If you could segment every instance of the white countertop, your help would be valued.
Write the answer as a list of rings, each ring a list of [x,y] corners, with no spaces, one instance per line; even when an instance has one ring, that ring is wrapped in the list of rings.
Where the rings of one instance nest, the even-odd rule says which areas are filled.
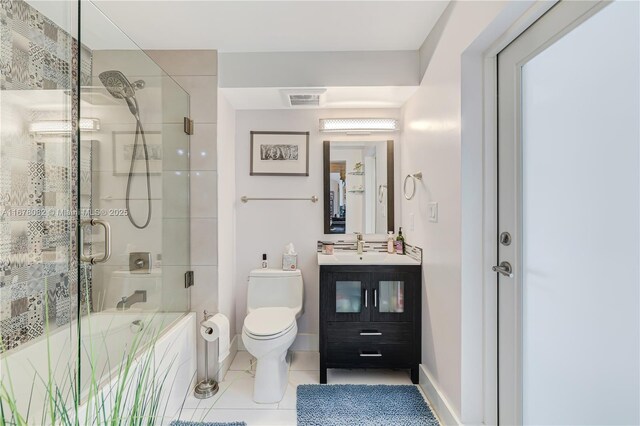
[[[407,255],[400,255],[381,252],[366,252],[360,255],[355,252],[347,252],[337,251],[332,255],[328,255],[321,253],[317,253],[318,265],[420,265],[421,262]]]

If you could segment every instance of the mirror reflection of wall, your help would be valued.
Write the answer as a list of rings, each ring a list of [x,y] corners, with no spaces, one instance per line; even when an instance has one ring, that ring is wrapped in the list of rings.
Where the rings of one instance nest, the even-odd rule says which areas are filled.
[[[367,234],[384,234],[389,230],[393,230],[393,200],[388,197],[388,188],[393,186],[393,141],[344,142],[333,141],[324,143],[329,144],[328,156],[325,160],[325,170],[328,175],[325,179],[325,196],[327,200],[327,210],[325,214],[325,233],[334,234],[350,234],[356,232]]]

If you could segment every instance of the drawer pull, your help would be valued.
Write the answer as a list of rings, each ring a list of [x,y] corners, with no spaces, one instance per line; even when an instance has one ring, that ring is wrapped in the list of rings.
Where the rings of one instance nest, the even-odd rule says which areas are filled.
[[[360,357],[382,357],[382,354],[379,352],[371,353],[373,352],[362,352],[361,350],[360,355]]]
[[[381,336],[382,334],[381,332],[373,331],[362,331],[361,333],[360,331],[360,336]]]

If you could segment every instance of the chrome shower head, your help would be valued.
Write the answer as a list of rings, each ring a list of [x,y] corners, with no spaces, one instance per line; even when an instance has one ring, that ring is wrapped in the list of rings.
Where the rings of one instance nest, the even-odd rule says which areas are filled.
[[[99,78],[105,87],[114,98],[119,99],[124,99],[133,115],[138,119],[138,110],[137,101],[135,97],[135,90],[144,88],[145,84],[144,80],[137,80],[132,84],[121,71],[114,70],[110,70],[99,73]]]
[[[99,74],[99,79],[112,96],[117,99],[124,99],[135,96],[134,88],[127,78],[122,72],[115,70],[108,70],[110,71],[105,71]]]

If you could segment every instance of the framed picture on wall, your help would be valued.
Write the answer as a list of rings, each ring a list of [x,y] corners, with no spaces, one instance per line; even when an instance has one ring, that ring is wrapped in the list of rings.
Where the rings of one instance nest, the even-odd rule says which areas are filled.
[[[250,176],[309,176],[309,132],[260,131],[251,131],[250,166]]]
[[[113,144],[112,148],[113,152],[113,175],[128,175],[130,169],[136,135],[134,131],[112,131]],[[147,131],[145,133],[148,157],[149,161],[149,170],[151,174],[160,174],[162,171],[162,137],[161,132],[153,132]],[[138,138],[138,144],[133,172],[136,175],[145,173],[145,155],[142,141],[142,137],[139,133]]]

